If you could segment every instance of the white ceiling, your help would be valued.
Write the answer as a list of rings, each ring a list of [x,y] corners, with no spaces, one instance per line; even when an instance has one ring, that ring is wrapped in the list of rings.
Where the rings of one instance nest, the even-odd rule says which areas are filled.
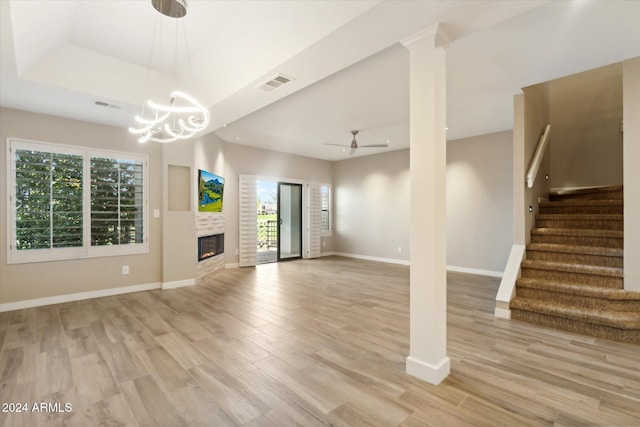
[[[185,86],[211,110],[212,122],[208,129],[226,141],[330,160],[346,159],[348,152],[322,143],[350,143],[350,129],[360,129],[359,144],[390,142],[390,149],[358,149],[360,155],[408,147],[408,52],[397,42],[439,21],[455,42],[447,51],[447,94],[448,140],[512,128],[512,97],[523,87],[640,55],[640,2],[636,1],[344,1],[225,1],[191,0],[186,18],[179,20],[159,16],[148,0],[0,0],[0,105],[121,127],[130,126],[143,98],[169,92],[177,84]],[[255,87],[278,72],[296,78],[292,83],[268,93]],[[175,68],[176,32],[179,57],[186,58],[184,32],[188,43],[191,67],[184,60]],[[121,108],[96,107],[95,100],[107,102]],[[154,32],[163,35],[162,48]]]

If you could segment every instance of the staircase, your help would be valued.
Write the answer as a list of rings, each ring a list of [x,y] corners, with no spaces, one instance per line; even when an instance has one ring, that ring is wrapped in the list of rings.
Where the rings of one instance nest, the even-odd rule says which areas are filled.
[[[623,291],[623,186],[613,186],[551,194],[550,200],[539,203],[540,212],[536,217],[535,229],[531,230],[531,242],[527,247],[527,256],[521,265],[521,276],[516,283],[516,296],[510,304],[512,318],[587,335],[619,341],[640,343],[640,292]]]

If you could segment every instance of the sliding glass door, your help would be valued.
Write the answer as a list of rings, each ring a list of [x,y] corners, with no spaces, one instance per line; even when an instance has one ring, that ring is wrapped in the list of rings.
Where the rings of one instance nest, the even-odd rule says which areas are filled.
[[[278,261],[292,259],[297,259],[302,257],[302,184],[297,184],[278,182],[278,216],[277,220],[278,226]]]

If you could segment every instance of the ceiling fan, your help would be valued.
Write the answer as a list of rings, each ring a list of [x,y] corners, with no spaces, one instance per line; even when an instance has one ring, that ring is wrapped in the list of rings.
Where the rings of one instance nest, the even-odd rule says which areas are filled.
[[[351,131],[353,138],[350,145],[343,144],[325,143],[325,145],[331,145],[345,147],[350,147],[350,155],[354,155],[358,148],[377,148],[388,147],[388,144],[378,144],[358,145],[356,139],[356,135],[360,132],[357,130],[353,130]]]

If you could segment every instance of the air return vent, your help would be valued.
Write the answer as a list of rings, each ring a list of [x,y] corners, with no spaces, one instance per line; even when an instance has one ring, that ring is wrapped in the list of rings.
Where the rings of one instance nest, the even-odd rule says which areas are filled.
[[[278,74],[256,87],[265,91],[271,91],[284,85],[295,79],[281,74]]]
[[[95,105],[107,108],[106,107],[114,109],[121,109],[122,107],[120,105],[112,104],[106,102],[100,101],[95,101]]]

